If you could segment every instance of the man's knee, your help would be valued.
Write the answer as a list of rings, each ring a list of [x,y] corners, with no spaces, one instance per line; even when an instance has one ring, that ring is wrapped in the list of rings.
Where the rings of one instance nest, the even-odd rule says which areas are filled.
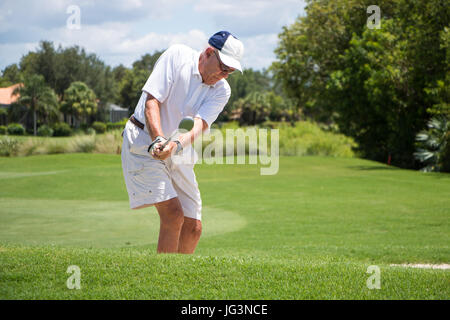
[[[186,231],[190,234],[192,238],[200,238],[200,237],[202,233],[202,224],[200,220],[186,218],[185,220],[185,224],[189,224],[187,225],[187,229]]]
[[[158,211],[160,215],[161,224],[165,227],[180,228],[181,228],[184,222],[184,213],[180,204],[176,201],[172,201],[168,203],[163,207],[158,208]]]

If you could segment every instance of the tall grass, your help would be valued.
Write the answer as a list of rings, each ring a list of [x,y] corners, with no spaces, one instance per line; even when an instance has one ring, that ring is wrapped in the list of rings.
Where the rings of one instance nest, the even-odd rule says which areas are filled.
[[[102,134],[80,135],[64,138],[32,137],[6,137],[0,138],[0,155],[9,156],[24,156],[65,153],[91,153],[120,154],[122,143],[122,130],[115,130]],[[322,129],[319,125],[311,122],[301,121],[292,125],[285,123],[273,123],[259,127],[264,129],[279,129],[279,154],[287,156],[307,156],[314,155],[338,157],[355,157],[354,149],[357,145],[352,138],[336,133]],[[237,143],[232,147],[227,149],[225,142],[226,129],[240,129],[236,121],[220,125],[215,125],[214,129],[219,129],[224,139],[222,149],[224,155],[230,155],[230,149],[232,153],[237,154]],[[208,145],[217,143],[212,135],[205,135],[201,147],[203,152]],[[258,146],[249,146],[249,140],[245,139],[245,154],[252,152],[264,152],[264,150],[258,150]],[[269,130],[267,139],[269,151],[271,146],[271,134]],[[245,136],[247,130],[253,127],[244,127],[240,133]]]

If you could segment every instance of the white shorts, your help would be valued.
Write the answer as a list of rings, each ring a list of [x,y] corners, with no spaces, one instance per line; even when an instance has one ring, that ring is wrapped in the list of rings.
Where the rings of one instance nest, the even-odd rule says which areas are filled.
[[[201,213],[202,205],[200,193],[193,168],[195,164],[175,164],[170,157],[164,161],[153,159],[147,151],[151,139],[147,132],[137,127],[128,120],[123,135],[122,156],[122,165],[125,182],[129,197],[130,208],[134,209],[143,205],[151,205],[177,197],[178,197],[182,206],[184,212],[184,216],[195,219],[201,220]]]

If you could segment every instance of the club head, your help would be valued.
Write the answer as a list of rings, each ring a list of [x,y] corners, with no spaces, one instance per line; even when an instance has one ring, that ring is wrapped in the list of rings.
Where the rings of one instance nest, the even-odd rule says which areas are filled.
[[[180,122],[178,128],[180,130],[184,130],[188,131],[192,130],[192,129],[194,125],[194,119],[190,117],[184,117]]]

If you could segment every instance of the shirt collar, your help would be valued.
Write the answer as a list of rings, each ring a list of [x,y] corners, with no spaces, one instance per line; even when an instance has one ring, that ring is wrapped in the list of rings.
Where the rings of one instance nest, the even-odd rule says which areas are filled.
[[[193,74],[195,75],[199,75],[197,76],[201,77],[201,75],[199,71],[199,60],[201,52],[196,52],[198,53],[194,54],[194,61]]]

